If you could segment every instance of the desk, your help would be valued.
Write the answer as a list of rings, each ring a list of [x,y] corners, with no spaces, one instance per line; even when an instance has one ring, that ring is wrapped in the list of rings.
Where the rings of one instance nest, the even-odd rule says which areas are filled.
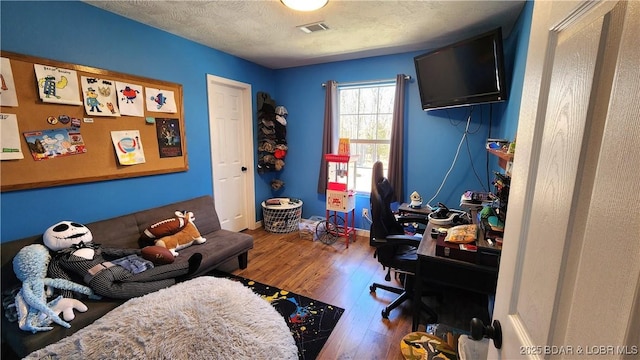
[[[419,208],[414,208],[410,207],[408,203],[403,203],[398,207],[397,214],[398,212],[397,220],[403,224],[407,224],[414,223],[426,225],[428,222],[428,216],[432,211],[426,206],[422,206]]]
[[[422,206],[419,208],[414,208],[410,207],[408,203],[403,203],[398,207],[398,211],[399,215],[411,214],[418,215],[422,215],[426,216],[431,213],[431,210],[426,206]]]
[[[498,266],[486,266],[435,255],[436,253],[436,240],[430,236],[431,225],[428,225],[417,251],[418,257],[418,265],[416,271],[416,281],[414,281],[413,304],[413,316],[412,331],[417,331],[420,320],[420,310],[422,306],[414,306],[422,302],[423,283],[459,288],[483,294],[491,295],[495,294],[498,274]]]

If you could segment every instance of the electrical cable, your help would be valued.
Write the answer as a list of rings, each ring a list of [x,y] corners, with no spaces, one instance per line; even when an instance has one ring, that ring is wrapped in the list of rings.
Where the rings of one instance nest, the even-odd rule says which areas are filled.
[[[484,192],[487,192],[487,188],[484,185],[477,172],[477,171],[474,166],[474,162],[472,160],[472,156],[470,148],[468,139],[466,139],[465,144],[466,142],[467,151],[469,156],[470,162],[471,167],[475,176],[478,181]]]
[[[363,220],[365,220],[370,224],[368,225],[372,225],[373,221],[370,217],[368,211],[367,214],[363,214],[362,217]]]
[[[487,140],[492,138],[491,134],[492,130],[492,125],[493,107],[493,103],[490,104],[489,119],[489,124]],[[489,154],[490,153],[486,152],[486,160],[487,188],[491,190],[490,182],[490,178],[489,173],[490,175],[489,166]]]
[[[481,120],[477,128],[473,130],[469,130],[469,124],[466,124],[466,129],[463,131],[469,134],[475,134],[479,132],[479,131],[482,127],[483,118],[482,114],[483,108],[481,105],[480,108],[481,113],[480,118]],[[448,109],[444,109],[447,115],[447,117],[451,125],[455,127],[456,127],[457,130],[459,124],[463,123],[463,120],[457,121],[459,120],[452,119]],[[473,113],[476,107],[476,105],[471,106],[467,107],[467,113],[464,115],[467,119],[472,116]]]
[[[471,152],[468,137],[466,140],[466,145],[470,163],[472,169],[475,176],[483,190],[483,191],[488,192],[487,187],[485,187],[476,169],[475,168]],[[481,126],[483,122],[483,110],[482,112],[483,107],[480,107],[480,124],[475,132],[469,132],[469,134],[473,134],[478,133]]]
[[[438,196],[456,163],[460,152],[461,147],[466,138],[471,118],[471,113],[470,111],[467,121],[466,127],[462,137],[458,145],[454,158],[450,167],[444,177],[443,180],[435,194],[432,198],[428,200],[426,204],[429,209],[433,209],[430,204],[431,200],[432,201]]]
[[[456,127],[463,121],[457,121],[453,119],[452,118],[449,112],[449,111],[448,107],[447,109],[444,109],[447,115],[447,117],[449,121],[452,126]]]
[[[475,130],[466,132],[469,134],[475,134],[479,132],[482,127],[483,119],[483,106],[480,106],[480,122]],[[476,106],[472,106],[471,109],[470,115],[468,116],[471,116],[475,107]]]

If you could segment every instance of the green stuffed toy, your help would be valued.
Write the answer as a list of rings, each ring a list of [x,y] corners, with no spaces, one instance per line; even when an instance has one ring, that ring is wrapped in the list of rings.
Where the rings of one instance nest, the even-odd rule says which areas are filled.
[[[13,259],[13,269],[18,279],[22,281],[22,287],[16,296],[15,301],[20,329],[33,332],[52,330],[50,324],[53,322],[70,329],[70,324],[59,317],[62,312],[65,320],[70,321],[75,317],[73,309],[83,312],[88,309],[83,303],[75,299],[64,298],[60,296],[48,303],[46,303],[48,292],[45,287],[63,289],[73,291],[94,297],[94,292],[90,288],[65,279],[47,278],[47,270],[51,257],[49,251],[44,245],[34,244],[22,248]]]

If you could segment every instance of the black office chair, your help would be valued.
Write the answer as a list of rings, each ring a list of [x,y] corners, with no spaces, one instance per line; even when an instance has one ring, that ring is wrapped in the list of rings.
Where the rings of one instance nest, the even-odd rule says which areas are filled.
[[[414,222],[427,224],[428,220],[426,216],[412,216],[396,218],[389,205],[394,201],[394,191],[388,180],[383,175],[382,163],[378,161],[373,166],[371,197],[370,201],[372,221],[370,232],[370,244],[376,248],[374,255],[387,271],[386,282],[391,280],[391,270],[399,277],[403,284],[403,288],[399,288],[377,283],[373,283],[370,287],[371,293],[380,288],[400,295],[382,310],[382,317],[386,319],[390,312],[406,300],[413,297],[412,289],[418,260],[417,249],[421,240],[421,236],[405,235],[402,223],[410,223]],[[429,308],[424,308],[429,314],[437,322],[437,314]]]

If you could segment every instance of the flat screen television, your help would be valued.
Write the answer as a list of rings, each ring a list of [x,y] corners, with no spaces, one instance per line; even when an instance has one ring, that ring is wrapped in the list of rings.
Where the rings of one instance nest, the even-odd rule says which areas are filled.
[[[424,111],[435,109],[503,101],[507,99],[507,92],[505,86],[505,74],[501,27],[491,31],[438,49],[415,57],[414,60],[422,108]]]

